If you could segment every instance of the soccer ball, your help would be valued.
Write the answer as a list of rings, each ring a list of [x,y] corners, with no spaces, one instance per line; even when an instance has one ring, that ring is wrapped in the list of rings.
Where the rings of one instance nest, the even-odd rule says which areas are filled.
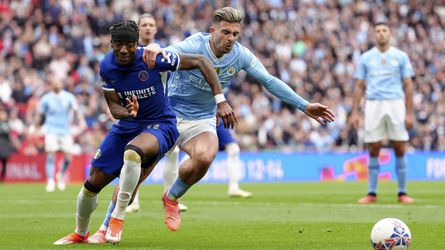
[[[377,222],[374,226],[371,232],[371,244],[374,250],[404,250],[409,248],[411,241],[411,233],[407,225],[402,221],[398,219],[394,218],[386,218]]]

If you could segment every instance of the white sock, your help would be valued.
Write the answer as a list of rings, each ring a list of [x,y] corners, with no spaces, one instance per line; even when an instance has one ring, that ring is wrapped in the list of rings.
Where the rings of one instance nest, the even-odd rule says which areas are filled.
[[[240,160],[239,159],[240,149],[237,143],[230,143],[230,144],[226,145],[226,151],[228,155],[227,162],[227,168],[229,183],[229,190],[238,190],[239,188],[239,175],[240,177],[239,171],[240,163],[239,165]]]
[[[78,195],[77,205],[76,222],[76,227],[75,232],[81,236],[85,236],[88,232],[91,215],[96,208],[98,204],[98,200],[97,193],[94,193],[88,190],[83,187]]]
[[[177,178],[178,174],[179,164],[178,165],[179,152],[179,148],[176,146],[174,149],[169,152],[166,156],[166,161],[163,169],[164,187],[164,192],[166,192],[173,184]]]
[[[135,205],[139,205],[139,190],[137,190],[132,204]]]
[[[125,210],[127,207],[131,198],[131,196],[137,185],[141,172],[141,159],[139,155],[135,151],[131,150],[126,150],[124,154],[124,162],[119,179],[119,193],[118,191],[116,206],[112,214],[112,217],[123,220],[125,215]]]

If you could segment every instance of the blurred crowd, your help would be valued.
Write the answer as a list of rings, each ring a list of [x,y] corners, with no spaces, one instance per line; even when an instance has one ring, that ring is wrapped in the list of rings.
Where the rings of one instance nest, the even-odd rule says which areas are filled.
[[[110,49],[108,29],[114,20],[125,18],[136,20],[143,13],[152,13],[157,22],[158,30],[156,39],[164,45],[173,44],[196,32],[208,31],[212,10],[229,5],[245,12],[245,21],[239,42],[253,51],[271,73],[284,81],[299,94],[311,101],[329,105],[336,115],[336,122],[326,126],[321,126],[300,112],[273,97],[245,73],[240,73],[233,82],[228,98],[242,120],[234,132],[242,150],[273,149],[319,151],[347,151],[364,149],[362,130],[355,131],[347,122],[351,108],[354,83],[353,74],[359,55],[373,46],[372,24],[377,21],[387,20],[392,28],[394,45],[408,53],[415,70],[414,93],[415,126],[410,132],[410,149],[415,150],[445,150],[445,45],[445,5],[439,5],[438,1],[392,1],[314,0],[244,0],[220,1],[186,0],[20,0],[16,1],[0,0],[0,108],[8,111],[11,134],[19,151],[26,154],[35,154],[43,149],[43,142],[37,135],[28,133],[28,127],[34,120],[40,96],[49,90],[48,75],[52,74],[64,80],[66,89],[75,94],[88,124],[87,132],[74,128],[78,151],[93,152],[113,122],[108,115],[107,106],[102,96],[98,74],[98,63]]]

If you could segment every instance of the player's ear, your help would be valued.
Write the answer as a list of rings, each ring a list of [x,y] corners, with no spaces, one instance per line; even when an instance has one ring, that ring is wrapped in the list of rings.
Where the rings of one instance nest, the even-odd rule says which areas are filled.
[[[210,26],[210,31],[211,35],[215,30],[215,27],[213,26],[214,25]]]

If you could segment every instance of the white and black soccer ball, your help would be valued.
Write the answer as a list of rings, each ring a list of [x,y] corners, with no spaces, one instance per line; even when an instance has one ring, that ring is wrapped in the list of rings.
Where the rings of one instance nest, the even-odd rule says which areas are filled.
[[[374,250],[404,250],[409,248],[412,238],[410,230],[406,224],[402,221],[396,218],[386,218],[377,222],[372,229],[370,237],[371,237],[371,244]]]

